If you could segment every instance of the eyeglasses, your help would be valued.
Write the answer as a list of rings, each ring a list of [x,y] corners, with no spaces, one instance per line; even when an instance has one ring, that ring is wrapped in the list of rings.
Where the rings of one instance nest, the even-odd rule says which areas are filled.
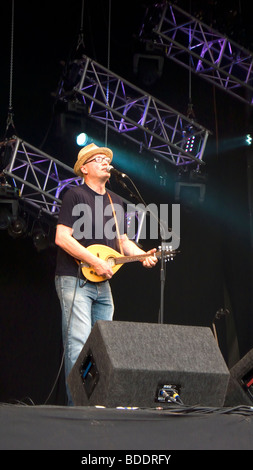
[[[85,164],[95,161],[97,163],[102,163],[104,161],[109,164],[111,161],[110,157],[107,157],[98,156],[94,157],[94,158],[90,160],[85,162]]]

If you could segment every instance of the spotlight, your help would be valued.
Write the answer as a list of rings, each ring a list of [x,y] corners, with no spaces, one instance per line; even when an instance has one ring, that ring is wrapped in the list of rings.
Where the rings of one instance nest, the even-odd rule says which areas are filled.
[[[155,84],[160,77],[162,76],[164,63],[164,58],[159,55],[142,54],[136,53],[138,54],[134,54],[133,63],[133,69],[134,73],[138,75],[140,80],[144,85],[149,87]]]
[[[18,198],[19,196],[17,188],[13,188],[1,177],[0,186],[0,230],[8,230],[9,235],[14,238],[17,238],[25,234],[27,230],[27,225],[24,219],[20,217],[19,212],[19,203]]]
[[[43,230],[36,230],[33,235],[33,243],[37,251],[39,252],[48,248],[49,247],[49,243],[48,236]]]
[[[8,228],[8,232],[11,237],[14,238],[19,238],[25,234],[27,230],[27,226],[25,220],[19,217],[13,217]]]
[[[192,152],[194,145],[195,140],[195,136],[193,134],[192,136],[188,138],[186,143],[185,150],[187,152]]]
[[[85,133],[81,133],[76,136],[76,142],[78,146],[85,146],[88,142],[89,139],[87,134]]]
[[[183,147],[186,152],[191,152],[196,148],[198,144],[196,140],[197,140],[195,134],[194,136],[194,131],[192,126],[190,125],[191,126],[186,126],[182,133],[183,141]]]
[[[252,143],[252,138],[251,134],[247,134],[246,137],[246,144],[250,146]]]
[[[1,207],[0,210],[0,230],[5,230],[9,227],[11,220],[12,216],[9,210],[5,207]]]

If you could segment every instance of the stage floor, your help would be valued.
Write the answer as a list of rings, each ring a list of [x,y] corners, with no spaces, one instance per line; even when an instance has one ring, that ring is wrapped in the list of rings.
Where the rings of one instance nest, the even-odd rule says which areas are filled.
[[[81,450],[82,454],[92,456],[91,452],[100,451],[156,451],[156,454],[177,450],[253,450],[253,409],[249,407],[239,407],[235,409],[220,409],[192,408],[181,409],[176,406],[168,409],[110,409],[90,407],[31,406],[3,404],[0,407],[0,450]]]

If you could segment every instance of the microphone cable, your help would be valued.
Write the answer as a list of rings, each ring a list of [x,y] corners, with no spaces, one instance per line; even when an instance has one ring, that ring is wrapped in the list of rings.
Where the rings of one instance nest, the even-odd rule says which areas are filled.
[[[86,284],[87,280],[84,280],[82,285],[80,285],[81,277],[81,266],[79,262],[77,273],[76,281],[72,300],[69,317],[67,325],[66,336],[65,340],[63,344],[63,350],[61,359],[57,374],[56,375],[54,382],[48,395],[44,403],[44,405],[46,405],[50,398],[56,386],[58,381],[64,364],[64,360],[66,351],[66,347],[68,339],[68,335],[70,328],[71,319],[73,314],[73,307],[75,299],[78,283],[79,281],[79,286],[82,287]]]

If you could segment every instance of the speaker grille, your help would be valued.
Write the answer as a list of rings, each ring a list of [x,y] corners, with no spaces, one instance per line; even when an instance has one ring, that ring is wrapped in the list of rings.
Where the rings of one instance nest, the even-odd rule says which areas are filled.
[[[212,333],[210,328],[186,326],[125,322],[109,322],[99,321],[95,325],[80,355],[69,376],[68,381],[75,406],[90,405],[103,405],[108,407],[125,406],[152,407],[157,406],[157,391],[163,384],[176,386],[180,393],[180,397],[184,404],[194,405],[223,406],[229,377],[229,372]],[[80,373],[84,363],[91,353],[99,378],[91,393],[87,392]]]

